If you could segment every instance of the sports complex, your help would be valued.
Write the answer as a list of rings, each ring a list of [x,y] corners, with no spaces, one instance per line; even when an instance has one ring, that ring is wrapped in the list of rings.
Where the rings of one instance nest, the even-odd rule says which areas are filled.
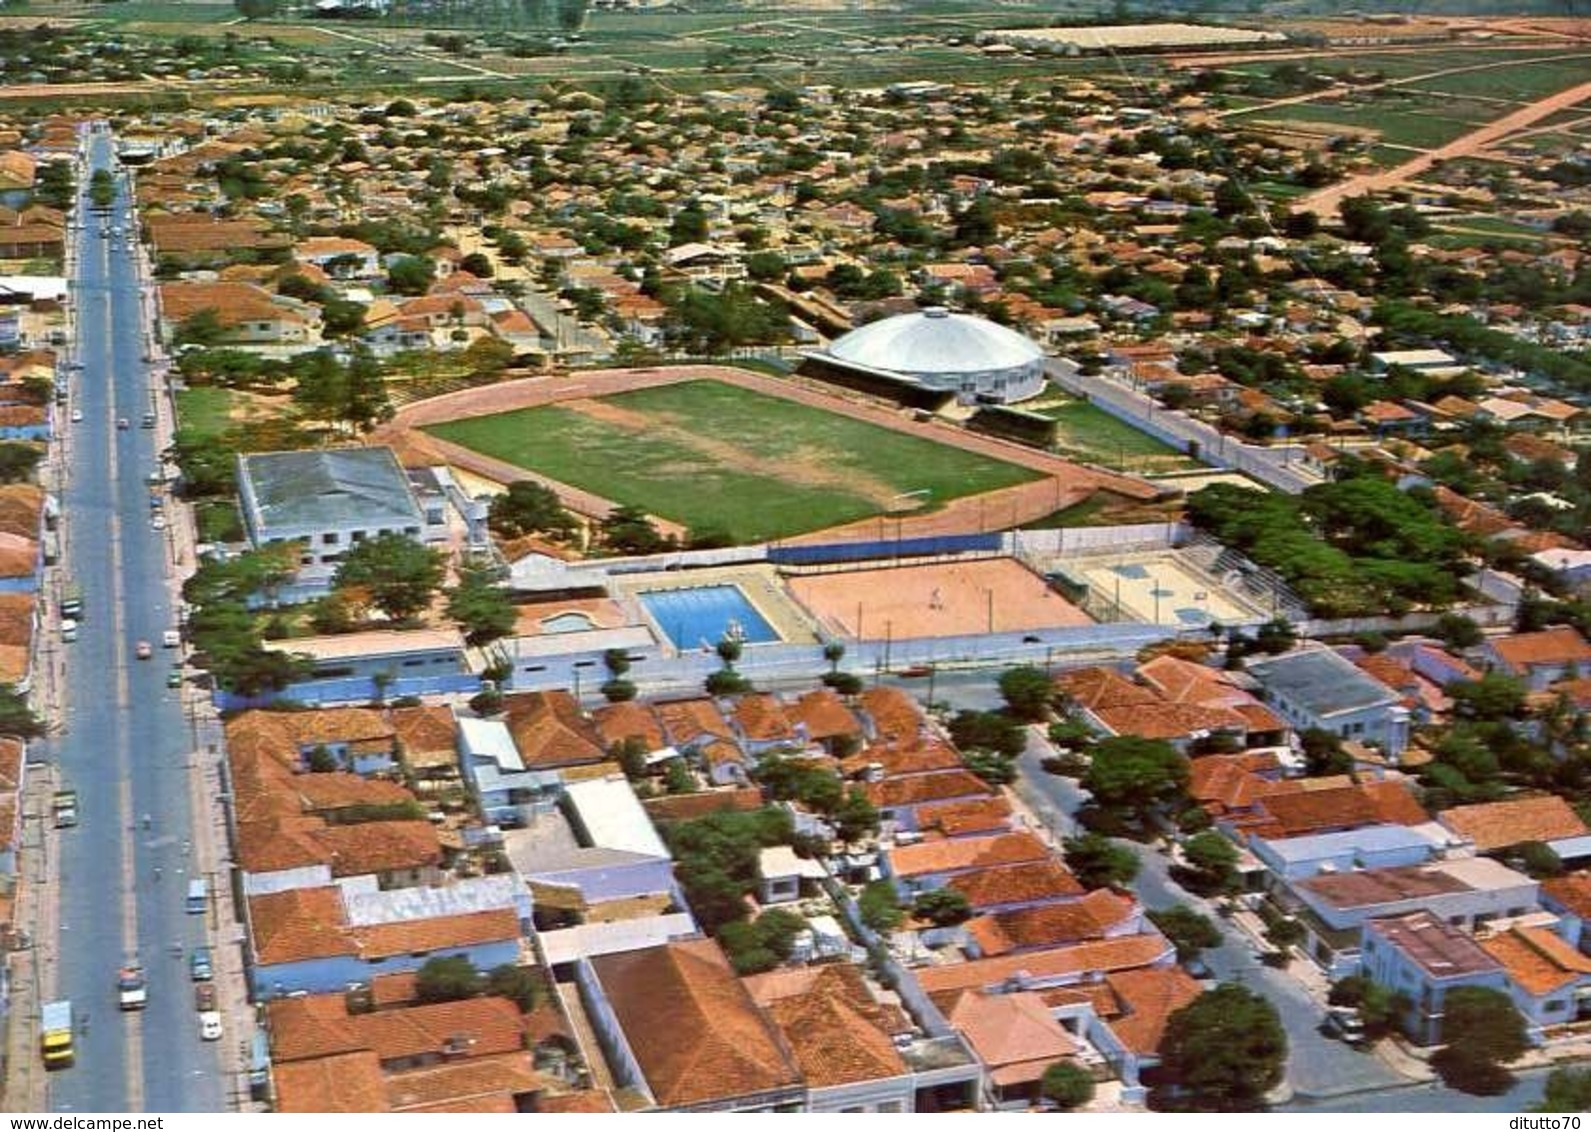
[[[640,508],[668,533],[722,532],[734,546],[637,558],[564,561],[538,551],[509,564],[520,607],[518,658],[529,672],[556,671],[568,656],[596,657],[614,648],[706,665],[726,638],[739,644],[746,664],[781,655],[810,659],[833,641],[886,667],[988,655],[991,648],[1045,653],[1124,636],[1203,631],[1212,623],[1250,624],[1271,615],[1251,578],[1191,547],[1176,524],[1091,529],[1081,543],[1068,530],[1015,530],[1102,492],[1135,500],[1152,500],[1160,489],[1144,481],[1087,466],[799,379],[781,379],[725,367],[679,367],[662,370],[606,370],[512,382],[407,405],[379,438],[410,454],[448,464],[472,485],[531,479],[547,484],[575,513],[598,520],[619,504]]]

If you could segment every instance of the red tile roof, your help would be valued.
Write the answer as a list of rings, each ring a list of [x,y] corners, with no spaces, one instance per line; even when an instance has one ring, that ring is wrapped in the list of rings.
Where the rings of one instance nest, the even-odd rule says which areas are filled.
[[[1050,849],[1032,833],[1018,832],[990,836],[942,840],[894,848],[886,853],[892,875],[902,878],[939,874],[950,874],[995,866],[1042,862],[1050,859]]]
[[[1167,964],[1175,951],[1159,934],[1143,934],[920,969],[915,972],[920,986],[929,993],[947,990],[994,987],[1015,976],[1024,975],[1038,981]]]
[[[619,1025],[655,1099],[663,1107],[695,1105],[797,1087],[801,1078],[792,1055],[771,1021],[757,1007],[713,940],[695,940],[597,957],[591,961]]]
[[[975,911],[987,908],[1064,899],[1083,895],[1083,885],[1062,865],[1051,859],[1026,864],[994,867],[962,873],[947,881],[947,887],[964,895]]]
[[[1489,644],[1508,670],[1516,674],[1524,674],[1530,667],[1540,665],[1591,664],[1591,645],[1574,627],[1560,626],[1536,632],[1515,634],[1493,639]]]
[[[984,956],[997,956],[1016,951],[1101,939],[1135,913],[1136,901],[1107,889],[1099,889],[1074,902],[1049,904],[981,916],[968,921],[966,930]]]
[[[1544,794],[1498,802],[1459,806],[1446,810],[1439,815],[1440,822],[1449,829],[1474,842],[1477,851],[1485,852],[1531,841],[1548,841],[1581,836],[1591,831],[1563,798]]]
[[[1200,984],[1179,966],[1111,972],[1104,979],[1122,1004],[1124,1015],[1108,1024],[1121,1043],[1140,1056],[1158,1052],[1168,1021],[1173,1014],[1199,997],[1203,990]]]
[[[764,1008],[782,1032],[809,1088],[825,1088],[903,1076],[909,1071],[894,1044],[893,1035],[912,1030],[897,1008],[883,1005],[873,998],[858,968],[848,963],[777,971],[744,979],[752,998]]]
[[[504,698],[505,722],[526,768],[547,769],[601,762],[607,757],[607,750],[598,731],[582,714],[578,705],[571,693],[561,690],[515,693]]]

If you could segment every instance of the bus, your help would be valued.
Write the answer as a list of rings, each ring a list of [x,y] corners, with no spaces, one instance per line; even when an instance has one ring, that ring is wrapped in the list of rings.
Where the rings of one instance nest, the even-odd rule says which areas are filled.
[[[74,581],[69,583],[64,587],[61,601],[60,612],[63,619],[81,620],[83,607],[83,598],[82,589],[79,583]]]
[[[206,911],[207,901],[207,881],[203,878],[191,879],[188,885],[185,905],[185,909],[188,914],[202,914]]]
[[[54,1069],[72,1065],[75,1059],[73,1044],[73,1030],[74,1020],[71,1002],[67,999],[43,1004],[40,1018],[40,1043],[42,1058],[47,1069]]]

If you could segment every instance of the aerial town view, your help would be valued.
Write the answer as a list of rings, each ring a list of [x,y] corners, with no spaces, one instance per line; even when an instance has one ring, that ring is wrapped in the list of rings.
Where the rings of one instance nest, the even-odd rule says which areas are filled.
[[[1591,1112],[1591,4],[1563,0],[719,0],[16,0],[0,4],[0,1112],[54,1114],[1343,1113],[1550,1114]]]

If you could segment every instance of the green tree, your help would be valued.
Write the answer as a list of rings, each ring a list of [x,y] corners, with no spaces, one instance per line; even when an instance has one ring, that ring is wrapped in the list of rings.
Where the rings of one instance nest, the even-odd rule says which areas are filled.
[[[426,294],[435,278],[435,262],[425,256],[404,255],[393,260],[388,267],[387,283],[390,289],[397,294],[413,296]]]
[[[211,307],[207,307],[196,311],[182,319],[175,328],[173,340],[176,345],[212,345],[221,341],[227,336],[228,330],[221,322],[218,309]]]
[[[1203,895],[1229,891],[1235,882],[1239,852],[1225,836],[1214,830],[1207,830],[1191,836],[1182,846],[1182,854],[1187,866],[1173,870],[1173,875],[1181,882]]]
[[[427,547],[407,535],[391,531],[356,544],[343,555],[333,580],[335,588],[359,587],[367,593],[372,604],[394,620],[405,621],[417,615],[428,606],[444,576],[445,560],[441,551]]]
[[[1057,1061],[1046,1069],[1041,1079],[1040,1091],[1043,1098],[1059,1109],[1070,1111],[1090,1102],[1095,1095],[1095,1085],[1092,1075],[1073,1061]]]
[[[281,0],[234,0],[234,5],[236,9],[243,18],[250,21],[268,18],[275,15],[280,8]]]
[[[1460,718],[1493,721],[1520,717],[1523,712],[1527,688],[1523,681],[1500,672],[1492,671],[1484,674],[1475,680],[1462,680],[1449,685],[1447,691],[1453,702],[1454,713]]]
[[[970,903],[963,894],[953,889],[945,888],[922,893],[913,903],[913,915],[921,919],[927,919],[937,926],[946,927],[961,923],[970,918],[972,911]]]
[[[1320,728],[1307,728],[1300,735],[1307,772],[1310,776],[1345,774],[1352,770],[1353,759],[1344,750],[1341,737],[1334,732]]]
[[[507,590],[496,583],[490,571],[476,568],[467,568],[461,571],[457,585],[446,591],[446,615],[464,632],[466,641],[473,648],[512,634],[517,620],[517,611]]]
[[[1183,800],[1190,773],[1189,761],[1168,742],[1131,736],[1111,736],[1094,745],[1089,768],[1081,781],[1100,806],[1143,819],[1156,809]]]
[[[1009,711],[1020,719],[1035,722],[1042,721],[1048,717],[1050,704],[1055,694],[1055,688],[1048,675],[1041,669],[1030,666],[1020,666],[1007,669],[999,676],[999,688]]]
[[[575,519],[562,505],[556,493],[550,488],[535,481],[523,480],[509,484],[507,490],[493,498],[488,510],[488,524],[493,531],[506,538],[517,538],[539,532],[557,540],[565,540],[573,536],[577,528]]]
[[[25,696],[19,693],[13,684],[0,683],[0,734],[14,736],[24,739],[38,738],[45,733],[44,725],[31,709]]]
[[[1291,649],[1297,641],[1297,634],[1291,624],[1283,618],[1277,618],[1262,624],[1256,632],[1255,644],[1260,651],[1273,655],[1284,653]]]
[[[1206,916],[1182,904],[1177,904],[1165,909],[1151,910],[1148,914],[1150,919],[1176,948],[1179,961],[1186,962],[1195,958],[1205,949],[1220,946],[1223,938],[1219,927]]]
[[[1580,1113],[1591,1111],[1591,1068],[1578,1068],[1570,1066],[1560,1066],[1553,1069],[1547,1078],[1544,1099],[1533,1111],[1545,1113]]]
[[[323,332],[326,336],[335,338],[356,335],[364,329],[364,320],[369,308],[365,304],[354,301],[333,298],[324,303],[321,308]]]
[[[899,926],[904,916],[892,883],[881,878],[865,886],[857,901],[859,913],[865,925],[875,932],[886,935]]]
[[[645,513],[633,505],[619,505],[600,524],[602,543],[610,551],[618,554],[643,555],[656,553],[672,548],[672,541],[662,536]]]
[[[427,960],[416,973],[416,998],[422,1003],[434,1003],[460,1000],[474,997],[480,994],[485,982],[470,960],[462,956],[439,956]]]
[[[1480,644],[1484,637],[1481,627],[1471,618],[1462,614],[1449,612],[1441,615],[1434,626],[1433,633],[1451,649],[1458,650],[1468,649]]]
[[[1149,1100],[1150,1108],[1159,1111],[1208,1112],[1253,1112],[1266,1110],[1266,1096],[1282,1082],[1289,1044],[1274,1007],[1263,997],[1237,984],[1224,984],[1202,995],[1170,1016],[1160,1047],[1161,1062]]]
[[[829,816],[836,835],[842,843],[849,845],[877,833],[880,825],[880,817],[878,809],[869,799],[861,787],[853,785],[846,790],[842,799]]]
[[[482,279],[488,279],[493,276],[494,270],[490,259],[484,254],[478,251],[467,254],[459,260],[459,269]]]
[[[1091,889],[1105,887],[1126,888],[1137,875],[1140,865],[1138,857],[1130,850],[1097,833],[1091,831],[1064,840],[1063,845],[1067,866],[1085,887]]]
[[[950,721],[949,730],[953,742],[963,751],[988,750],[1010,760],[1021,754],[1025,745],[1025,735],[1020,725],[1008,715],[998,712],[962,710]]]
[[[542,993],[542,986],[535,968],[506,963],[492,968],[487,974],[484,987],[485,993],[506,998],[514,1002],[522,1013],[529,1013],[535,1009]]]
[[[1443,1044],[1431,1060],[1431,1064],[1448,1087],[1480,1095],[1493,1095],[1506,1091],[1515,1081],[1505,1064],[1521,1056],[1529,1047],[1525,1021],[1506,992],[1486,987],[1463,986],[1451,989],[1445,994],[1440,1038]]]
[[[20,483],[30,480],[34,470],[42,458],[43,450],[31,444],[11,441],[0,441],[0,483]]]

